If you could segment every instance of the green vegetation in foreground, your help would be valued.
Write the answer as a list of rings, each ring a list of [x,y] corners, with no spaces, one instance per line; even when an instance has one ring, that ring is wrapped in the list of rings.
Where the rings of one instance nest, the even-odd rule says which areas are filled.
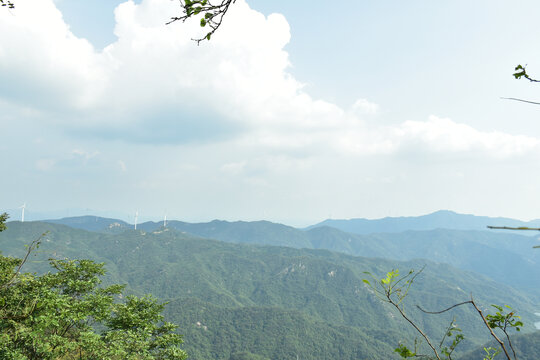
[[[187,357],[186,353],[178,347],[182,342],[181,337],[173,332],[177,327],[171,323],[164,322],[161,313],[164,306],[151,296],[142,297],[128,296],[121,302],[114,301],[122,294],[123,285],[99,287],[100,277],[105,274],[104,265],[88,260],[49,260],[51,270],[41,275],[20,271],[28,256],[38,248],[43,237],[41,236],[29,245],[24,258],[0,256],[0,359],[28,360],[33,359],[45,360],[50,359],[119,359],[147,360],[158,359],[181,360]],[[0,220],[0,231],[5,230],[6,215],[1,215]]]

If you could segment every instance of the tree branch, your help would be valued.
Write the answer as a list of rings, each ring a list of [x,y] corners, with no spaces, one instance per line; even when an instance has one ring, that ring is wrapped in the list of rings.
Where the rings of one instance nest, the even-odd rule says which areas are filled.
[[[501,97],[501,99],[511,100],[516,101],[528,103],[538,105],[540,105],[540,102],[536,102],[522,99],[517,98],[505,97]]]
[[[495,333],[494,333],[492,328],[489,325],[481,310],[478,308],[473,299],[471,294],[471,303],[478,313],[482,319],[484,323],[489,330],[493,338],[498,342],[506,356],[508,360],[512,360],[511,359],[507,351],[503,341],[499,339]]]
[[[26,262],[31,252],[38,247],[41,242],[43,238],[48,233],[43,233],[29,245],[28,246],[27,251],[24,257],[10,279],[5,283],[0,286],[0,289],[8,288],[8,287],[12,286],[15,281],[16,277],[20,274],[20,271],[22,267]]]
[[[492,229],[497,229],[516,230],[531,230],[540,231],[540,228],[521,227],[516,227],[498,226],[487,226],[487,228]]]
[[[479,309],[471,295],[471,300],[456,304],[446,309],[439,311],[432,312],[424,310],[418,304],[417,306],[422,312],[430,314],[440,314],[462,305],[471,304],[476,310],[482,319],[484,323],[489,330],[493,338],[498,342],[506,356],[508,360],[512,360],[511,359],[507,351],[503,341],[499,339],[492,329],[488,323],[481,310]],[[509,343],[513,352],[514,350],[508,335],[506,331],[503,330],[507,337]],[[514,351],[514,359],[515,357],[515,353]]]
[[[14,8],[14,4],[10,1],[8,0],[4,1],[6,0],[0,0],[0,6],[6,7],[6,5],[9,9],[13,9]]]
[[[202,38],[193,38],[192,40],[197,42],[198,46],[202,40],[209,40],[222,24],[223,18],[229,9],[230,5],[234,4],[237,0],[219,0],[222,2],[218,4],[214,4],[209,0],[179,0],[183,15],[175,17],[171,17],[170,21],[166,23],[168,25],[174,22],[179,21],[185,22],[188,19],[194,16],[201,15],[200,26],[203,27],[209,26],[210,30]]]

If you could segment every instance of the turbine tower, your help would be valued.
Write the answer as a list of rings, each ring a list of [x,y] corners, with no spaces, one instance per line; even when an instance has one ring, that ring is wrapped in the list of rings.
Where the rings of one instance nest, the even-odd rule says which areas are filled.
[[[138,211],[136,211],[135,215],[134,226],[134,230],[138,229],[137,228],[138,215]]]
[[[21,218],[21,222],[24,222],[24,218],[25,212],[26,203],[24,203],[20,208],[22,209]]]
[[[166,212],[164,216],[163,227],[165,228],[167,224],[167,216]]]

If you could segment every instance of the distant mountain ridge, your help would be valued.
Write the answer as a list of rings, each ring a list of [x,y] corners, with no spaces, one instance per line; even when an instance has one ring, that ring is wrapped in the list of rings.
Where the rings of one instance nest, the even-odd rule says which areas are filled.
[[[420,231],[425,230],[432,230],[440,228],[446,229],[465,230],[486,230],[487,225],[516,227],[523,226],[540,228],[540,218],[526,222],[510,218],[479,216],[467,214],[461,214],[447,210],[441,210],[430,214],[413,217],[387,217],[379,219],[366,219],[362,218],[350,219],[328,219],[306,228],[310,229],[315,227],[328,226],[350,233],[361,234],[379,233],[384,232],[393,233],[414,230]]]
[[[69,217],[58,219],[53,219],[43,220],[43,222],[66,225],[73,228],[96,232],[110,232],[114,229],[124,231],[134,226],[124,221],[116,219],[99,217],[90,215],[86,215],[84,216]]]
[[[540,228],[540,219],[525,221],[510,218],[481,216],[457,213],[449,210],[442,210],[420,216],[390,217],[375,219],[356,218],[350,219],[328,219],[300,230],[309,230],[314,228],[326,226],[335,228],[345,232],[356,234],[387,233],[397,233],[410,230],[419,231],[439,229],[470,230],[486,230],[487,225],[518,227],[522,226]],[[45,222],[60,224],[89,231],[108,232],[116,232],[134,228],[134,225],[118,219],[87,215],[86,216],[68,217],[56,219],[41,220]],[[218,227],[222,229],[226,227],[230,230],[234,228],[242,227],[246,229],[250,226],[256,224],[259,228],[263,227],[280,226],[285,233],[291,229],[298,229],[291,226],[265,221],[234,221],[214,220],[210,222],[198,223],[191,223],[175,220],[169,220],[166,225],[173,228],[202,236],[208,235],[209,228]],[[163,226],[163,222],[155,222],[149,221],[138,224],[136,228],[147,231],[153,231]],[[520,233],[524,235],[532,235],[535,233]]]
[[[355,256],[362,256],[401,260],[426,259],[441,263],[446,263],[464,270],[474,271],[506,284],[529,291],[538,292],[535,285],[540,283],[540,251],[531,251],[532,247],[539,244],[534,237],[524,236],[524,232],[503,232],[499,231],[457,230],[444,229],[424,230],[408,230],[400,233],[386,232],[363,234],[348,233],[333,227],[323,226],[302,230],[281,224],[265,221],[243,222],[245,221],[231,222],[215,220],[207,223],[189,223],[178,221],[167,222],[167,227],[190,235],[233,243],[242,243],[314,249],[322,249],[339,252]],[[53,221],[72,227],[108,234],[118,234],[133,229],[133,225],[114,219],[98,218],[89,216],[63,219]],[[145,222],[137,226],[138,230],[151,232],[163,229],[163,222]],[[459,216],[449,215],[454,218],[462,218]],[[443,213],[439,212],[439,217],[444,217]]]

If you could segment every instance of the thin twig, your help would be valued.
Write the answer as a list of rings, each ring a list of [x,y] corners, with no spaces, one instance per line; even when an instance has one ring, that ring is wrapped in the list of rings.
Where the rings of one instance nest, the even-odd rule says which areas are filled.
[[[406,319],[424,338],[433,351],[435,355],[438,360],[441,360],[438,354],[438,353],[428,337],[413,321],[409,319],[401,309],[395,303],[391,302],[391,304],[395,306],[398,310],[404,319]]]
[[[391,293],[387,293],[386,296],[390,304],[397,308],[403,318],[409,322],[421,335],[426,341],[434,353],[437,359],[441,360],[437,351],[433,345],[432,344],[428,336],[410,319],[407,316],[398,305],[391,299],[390,294]]]
[[[509,97],[501,97],[501,99],[511,100],[516,101],[528,103],[538,105],[540,105],[540,102],[536,102],[522,99]]]
[[[474,301],[471,294],[471,303],[473,306],[477,311],[481,317],[484,323],[489,330],[493,338],[498,342],[506,356],[508,360],[512,360],[511,359],[507,351],[503,341],[501,341],[493,331],[493,330],[489,325],[482,312],[477,306]]]
[[[440,314],[450,310],[456,307],[466,304],[472,303],[472,301],[470,300],[457,304],[456,304],[448,308],[441,311],[431,312],[423,309],[418,305],[416,305],[419,310],[425,313],[430,314]]]
[[[521,227],[516,227],[498,226],[487,226],[487,228],[492,229],[498,229],[517,230],[531,230],[540,231],[540,228]]]
[[[19,274],[22,267],[26,262],[30,254],[41,242],[41,241],[46,234],[47,233],[43,233],[29,245],[26,253],[23,259],[20,263],[16,270],[8,281],[0,286],[0,289],[6,288],[12,285],[16,278]]]

